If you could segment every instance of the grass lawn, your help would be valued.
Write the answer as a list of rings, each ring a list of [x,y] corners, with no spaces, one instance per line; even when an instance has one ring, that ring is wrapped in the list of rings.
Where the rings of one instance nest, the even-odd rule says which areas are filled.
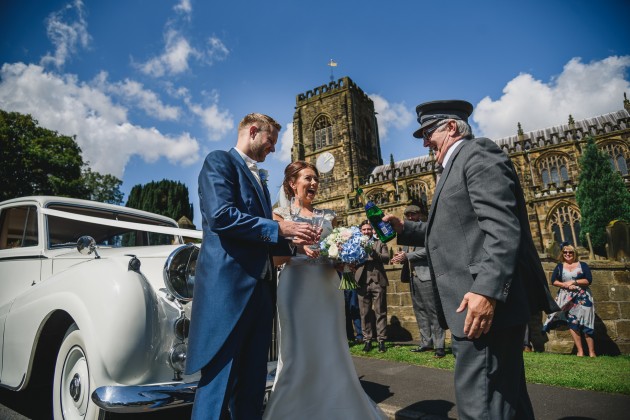
[[[626,355],[616,356],[601,356],[594,358],[560,354],[523,352],[527,382],[546,385],[613,393],[630,395],[630,356]],[[350,350],[353,356],[375,358],[433,368],[454,370],[454,357],[447,347],[447,357],[440,359],[433,358],[433,352],[413,353],[408,351],[416,345],[386,343],[389,350],[385,353],[378,353],[375,345],[369,354],[362,352],[363,344],[352,344]]]

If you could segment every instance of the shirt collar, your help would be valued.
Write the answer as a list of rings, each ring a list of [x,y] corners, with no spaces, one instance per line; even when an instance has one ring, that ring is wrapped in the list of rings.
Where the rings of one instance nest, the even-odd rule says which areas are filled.
[[[249,168],[253,167],[257,167],[257,162],[253,159],[248,156],[237,147],[234,147],[234,148],[237,152],[243,159]]]
[[[446,154],[442,163],[442,167],[445,168],[449,160],[456,148],[460,143],[464,141],[464,139],[460,139],[451,145],[451,147],[447,150]]]

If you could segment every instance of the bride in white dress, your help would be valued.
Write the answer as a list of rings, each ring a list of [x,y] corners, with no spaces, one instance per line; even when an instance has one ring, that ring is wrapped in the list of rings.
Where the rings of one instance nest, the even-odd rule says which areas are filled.
[[[316,259],[317,252],[301,246],[296,257],[276,259],[276,264],[286,263],[278,278],[277,303],[280,343],[279,358],[274,385],[262,419],[271,420],[303,419],[324,420],[337,419],[349,420],[386,419],[385,415],[362,389],[350,355],[345,329],[345,318],[343,292],[339,289],[340,277],[331,262]],[[296,195],[302,199],[303,207],[299,217],[307,219],[312,217],[312,203],[317,192],[319,182],[317,169],[311,164],[300,160],[290,164],[285,170],[284,192],[289,198]],[[321,239],[325,238],[333,229],[335,214],[332,210],[325,210]],[[281,219],[290,217],[288,208],[276,208],[274,218]]]

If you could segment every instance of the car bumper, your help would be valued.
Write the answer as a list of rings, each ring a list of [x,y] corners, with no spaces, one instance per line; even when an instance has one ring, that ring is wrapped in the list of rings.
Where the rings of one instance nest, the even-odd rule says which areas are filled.
[[[103,386],[96,389],[92,394],[92,401],[102,410],[114,413],[137,413],[154,411],[189,405],[193,403],[198,383],[198,381],[186,383],[178,382],[132,386]],[[266,398],[271,390],[275,377],[277,362],[269,362],[266,386]]]
[[[97,388],[92,395],[92,400],[98,407],[107,412],[122,413],[135,413],[159,410],[192,404],[196,391],[198,382],[184,383],[179,382],[136,386],[105,386]]]

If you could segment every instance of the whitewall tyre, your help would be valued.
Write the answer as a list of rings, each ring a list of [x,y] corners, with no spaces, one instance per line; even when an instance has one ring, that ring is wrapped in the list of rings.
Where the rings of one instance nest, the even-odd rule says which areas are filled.
[[[53,415],[55,420],[94,420],[98,419],[98,408],[91,400],[91,394],[94,389],[94,380],[91,376],[85,343],[81,332],[75,324],[72,324],[66,333],[57,356],[54,374],[53,391]]]

